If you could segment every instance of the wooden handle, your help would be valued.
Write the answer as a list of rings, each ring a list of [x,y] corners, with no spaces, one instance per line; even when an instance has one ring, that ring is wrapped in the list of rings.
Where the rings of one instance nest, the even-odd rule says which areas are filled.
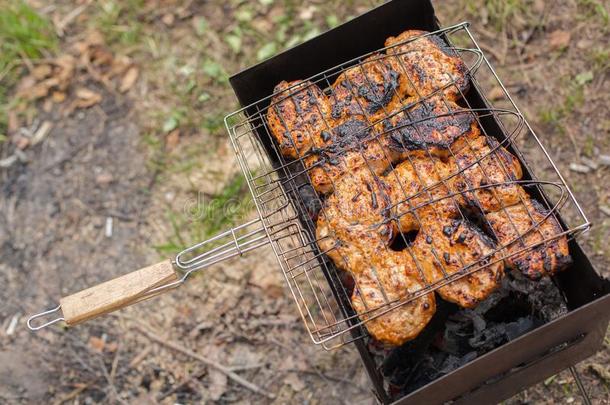
[[[60,304],[66,324],[71,326],[117,310],[154,295],[146,295],[149,291],[164,284],[173,282],[177,280],[177,275],[169,259],[168,260],[146,267],[62,298]]]

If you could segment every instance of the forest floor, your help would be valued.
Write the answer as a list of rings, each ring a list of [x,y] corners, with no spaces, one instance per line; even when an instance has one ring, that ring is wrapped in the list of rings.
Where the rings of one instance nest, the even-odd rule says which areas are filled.
[[[253,207],[224,128],[224,115],[239,108],[228,82],[229,75],[308,39],[373,7],[371,1],[225,1],[71,0],[15,2],[0,0],[0,286],[0,403],[185,403],[189,402],[326,403],[374,403],[370,386],[356,350],[350,345],[329,353],[311,343],[270,248],[263,248],[213,266],[176,291],[68,330],[58,324],[34,334],[26,329],[26,316],[57,304],[59,297],[161,260],[187,246],[254,217]],[[510,0],[453,0],[433,2],[442,25],[469,21],[475,37],[561,171],[594,226],[578,239],[598,271],[610,277],[610,114],[610,30],[608,5],[596,0]],[[505,403],[583,403],[571,375],[566,370],[514,396]],[[595,403],[610,403],[610,332],[601,352],[577,366]],[[210,207],[232,207],[193,215],[192,206],[203,203]],[[566,213],[568,223],[579,219]]]

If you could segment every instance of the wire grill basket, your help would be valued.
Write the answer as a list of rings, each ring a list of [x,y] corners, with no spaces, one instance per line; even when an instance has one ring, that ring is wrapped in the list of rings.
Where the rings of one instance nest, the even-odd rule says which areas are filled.
[[[448,105],[447,93],[449,89],[459,94],[466,105],[462,109],[411,120],[404,124],[415,126],[423,121],[444,118],[455,119],[457,114],[473,114],[483,135],[496,138],[498,143],[489,148],[488,153],[475,159],[468,167],[464,167],[418,193],[428,193],[493,154],[501,147],[510,150],[528,170],[533,178],[499,183],[491,183],[462,190],[476,199],[476,191],[511,184],[519,184],[544,202],[549,210],[542,220],[531,218],[531,227],[504,246],[451,274],[445,273],[443,278],[399,299],[387,300],[384,304],[356,314],[350,305],[350,293],[344,282],[344,276],[319,248],[316,238],[316,216],[324,201],[310,186],[310,168],[303,164],[308,155],[300,155],[295,159],[285,158],[272,138],[266,117],[269,110],[285,99],[303,89],[296,85],[280,94],[271,95],[227,116],[225,122],[240,165],[245,175],[264,229],[312,340],[329,350],[365,336],[366,332],[362,325],[394,309],[490,265],[490,258],[497,261],[526,252],[540,245],[565,236],[571,238],[589,228],[589,222],[548,153],[513,101],[471,33],[466,22],[408,40],[417,41],[426,36],[436,35],[444,39],[466,64],[470,85],[478,87],[482,95],[489,94],[490,89],[501,89],[502,94],[493,107],[485,96],[482,106],[473,105],[457,83],[452,82],[428,95],[408,100],[400,99],[402,107],[398,112],[384,112],[382,119],[376,119],[362,109],[371,127],[380,121],[400,112],[407,111],[433,97]],[[306,79],[327,91],[338,76],[349,69],[357,68],[381,58],[395,57],[394,44],[346,62]],[[572,224],[562,224],[564,230],[529,244],[523,242],[523,234],[538,232],[538,226],[550,216],[556,217],[560,211]],[[534,177],[537,173],[525,164],[528,156],[537,158],[543,177]],[[416,196],[405,193],[404,203],[409,206],[408,212],[417,216],[418,207],[411,203]],[[519,249],[507,252],[504,247],[521,242]],[[454,192],[440,197],[454,200],[457,196]],[[431,204],[439,200],[431,197],[425,204]],[[486,129],[495,127],[500,130],[492,133]],[[424,150],[431,159],[430,150]]]
[[[527,209],[528,229],[517,229],[510,215],[506,215],[514,231],[512,240],[504,240],[477,260],[465,263],[456,271],[448,272],[442,267],[442,277],[434,282],[423,282],[420,288],[390,299],[377,279],[384,300],[381,305],[367,306],[357,314],[352,307],[350,290],[359,291],[358,281],[336,266],[320,248],[322,241],[316,239],[317,215],[324,215],[325,198],[313,191],[311,171],[320,168],[305,161],[313,152],[286,159],[270,132],[267,116],[280,103],[303,89],[303,85],[295,85],[279,94],[272,94],[227,116],[225,122],[232,143],[255,204],[259,217],[184,250],[171,261],[167,260],[64,298],[54,309],[31,316],[28,320],[29,329],[37,330],[63,320],[70,326],[158,294],[182,284],[194,272],[231,257],[237,256],[270,243],[312,341],[329,350],[368,335],[364,324],[430,293],[501,261],[524,254],[561,238],[569,239],[587,230],[590,223],[546,150],[511,98],[465,23],[452,26],[412,38],[405,42],[420,41],[432,35],[445,41],[444,50],[460,57],[466,65],[465,75],[476,92],[465,92],[464,84],[449,80],[426,94],[404,99],[398,95],[399,106],[391,112],[382,104],[372,112],[360,107],[369,129],[398,114],[404,114],[398,125],[386,130],[393,131],[435,124],[435,120],[456,121],[469,116],[488,143],[483,154],[471,153],[469,162],[431,184],[420,182],[422,186],[417,192],[410,192],[399,181],[402,198],[391,207],[397,211],[388,221],[396,221],[407,214],[413,216],[423,232],[420,210],[445,199],[458,206],[456,199],[465,196],[480,208],[479,192],[490,190],[495,197],[497,187],[523,188],[545,206],[544,214],[534,217]],[[364,66],[389,58],[401,59],[397,43],[351,60],[304,79],[316,85],[330,96],[332,83],[343,73],[361,69],[366,80],[363,92],[374,90]],[[486,181],[438,196],[436,189],[453,190],[446,184],[476,165]],[[504,148],[515,154],[530,177],[519,180],[512,178],[501,159],[495,157]],[[507,180],[493,181],[485,169],[485,161],[495,161]],[[424,106],[433,98],[442,109],[413,117],[409,111]],[[346,146],[365,161],[364,170],[373,170],[360,141]],[[546,220],[558,221],[562,228],[551,234],[540,230]],[[63,316],[39,325],[32,321],[55,313],[61,309]],[[382,131],[375,129],[365,143],[381,143]],[[493,107],[485,95],[492,89],[500,89],[502,97],[495,97]],[[451,108],[448,94],[460,96],[460,109]],[[421,148],[425,160],[437,159],[429,148]],[[497,198],[500,213],[507,210],[502,198]],[[540,172],[535,171],[526,164],[528,160],[535,161]],[[400,234],[407,251],[411,249],[405,234]],[[466,142],[464,148],[473,151],[470,141],[462,135]],[[412,165],[419,180],[425,175]],[[457,158],[450,146],[448,160]],[[521,204],[526,207],[523,194],[517,193]],[[389,165],[388,176],[394,172],[395,166]],[[527,238],[532,234],[540,234],[538,238]],[[407,153],[405,162],[412,159]]]

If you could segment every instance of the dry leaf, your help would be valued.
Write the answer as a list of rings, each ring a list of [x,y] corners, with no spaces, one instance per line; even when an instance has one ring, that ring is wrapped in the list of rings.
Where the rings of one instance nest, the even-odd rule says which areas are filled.
[[[120,85],[119,90],[122,94],[123,93],[129,90],[135,83],[139,75],[139,71],[137,67],[133,66],[127,70],[127,71],[123,77]]]
[[[103,352],[105,345],[105,341],[104,340],[100,338],[95,336],[91,336],[89,339],[89,347],[94,350],[99,352]]]
[[[32,71],[32,76],[37,80],[41,80],[46,78],[51,75],[52,71],[52,67],[48,64],[43,64],[36,66]]]
[[[284,382],[284,383],[288,385],[296,392],[298,392],[304,389],[306,385],[305,384],[302,379],[300,379],[298,375],[296,373],[292,372],[285,377]]]
[[[116,342],[113,342],[106,344],[105,348],[107,352],[114,353],[118,348],[118,343]]]
[[[58,103],[62,103],[66,98],[66,93],[65,93],[61,91],[54,91],[52,94],[52,98],[53,102]]]
[[[55,75],[59,81],[59,86],[62,90],[66,90],[71,81],[74,77],[74,72],[76,64],[76,60],[73,56],[65,54],[60,56],[56,58],[53,62],[57,67]]]
[[[51,130],[53,126],[51,121],[44,121],[37,130],[32,137],[31,142],[32,146],[33,146],[39,143],[48,135]]]
[[[113,63],[108,73],[109,76],[113,76],[122,75],[127,71],[127,69],[132,67],[133,63],[132,59],[127,56],[123,55],[119,55],[114,57]]]
[[[549,34],[548,40],[550,48],[556,50],[560,50],[565,48],[569,45],[571,37],[571,32],[562,30],[557,30]]]
[[[166,136],[166,148],[170,151],[174,150],[178,144],[180,139],[180,131],[178,128],[173,130]]]
[[[96,176],[95,181],[98,185],[105,186],[111,183],[114,179],[112,174],[108,172],[102,172]]]
[[[302,9],[299,13],[299,15],[300,19],[305,20],[311,20],[317,9],[317,7],[312,5]]]
[[[96,30],[92,30],[87,33],[83,42],[88,46],[102,45],[104,44],[104,40],[103,36],[100,32]]]
[[[226,391],[227,387],[227,376],[219,371],[215,369],[211,368],[209,371],[209,375],[210,383],[208,390],[209,397],[213,401],[218,401]]]
[[[168,14],[163,15],[162,19],[161,19],[164,24],[168,26],[174,25],[173,24],[175,20],[175,16],[171,13],[166,13]]]
[[[53,101],[50,99],[52,98],[45,98],[43,103],[42,106],[42,110],[47,113],[49,113],[52,111],[53,107]]]
[[[19,120],[17,113],[13,110],[10,110],[8,114],[8,118],[7,129],[9,134],[15,132],[20,127]]]
[[[112,53],[105,47],[100,45],[95,46],[90,48],[86,54],[89,60],[94,66],[111,65],[113,61],[114,57]]]
[[[74,101],[77,108],[87,108],[92,106],[98,103],[102,100],[102,95],[92,90],[83,87],[76,89],[75,94],[78,99]]]
[[[501,99],[505,97],[505,94],[503,90],[500,86],[495,86],[489,91],[488,96],[492,101],[496,101]]]
[[[18,82],[16,90],[19,97],[22,94],[26,94],[32,87],[36,85],[37,81],[34,76],[30,75],[27,75],[20,79],[19,84]]]

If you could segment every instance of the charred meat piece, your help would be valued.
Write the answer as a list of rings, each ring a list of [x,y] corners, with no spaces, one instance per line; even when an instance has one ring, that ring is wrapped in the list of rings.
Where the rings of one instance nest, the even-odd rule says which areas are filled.
[[[490,238],[468,221],[461,219],[447,219],[440,221],[431,221],[423,225],[415,240],[412,250],[417,263],[421,268],[428,283],[438,282],[461,271],[477,270],[436,290],[442,298],[466,308],[472,308],[491,294],[500,284],[503,273],[504,264],[501,259],[501,255],[497,253],[497,246]]]
[[[512,268],[517,269],[529,278],[536,280],[545,275],[551,275],[566,268],[572,262],[568,249],[567,239],[565,235],[559,236],[562,232],[562,228],[555,218],[537,201],[527,198],[524,203],[520,203],[495,212],[487,213],[486,217],[500,244],[506,247],[506,256],[513,255],[506,259],[507,265]],[[522,253],[516,253],[526,248]]]
[[[456,193],[461,193],[469,205],[485,212],[496,211],[505,206],[509,206],[519,202],[524,193],[520,185],[513,182],[522,178],[522,169],[517,158],[501,146],[494,138],[480,136],[473,141],[463,142],[463,146],[455,153],[456,175],[451,178],[449,182],[451,189]]]
[[[384,46],[389,47],[385,52],[390,56],[389,62],[398,72],[406,74],[409,87],[409,95],[420,98],[440,93],[444,94],[448,99],[457,100],[468,89],[469,81],[466,75],[467,67],[457,52],[453,50],[439,37],[434,35],[419,37],[428,33],[424,31],[410,30],[402,33],[396,37],[388,37]]]
[[[406,76],[393,69],[387,60],[387,56],[383,54],[376,54],[369,57],[357,65],[341,73],[333,85],[329,100],[331,107],[331,117],[334,122],[339,124],[350,118],[357,118],[369,123],[374,123],[392,111],[400,107],[402,102],[402,95],[406,94]]]
[[[273,97],[267,113],[267,121],[271,133],[278,143],[282,155],[296,159],[302,157],[313,147],[321,147],[327,144],[329,140],[324,135],[324,131],[328,130],[326,123],[329,112],[328,101],[318,86],[310,82],[297,80],[292,82],[283,81],[275,87]]]
[[[442,162],[440,159],[423,156],[411,156],[409,159],[398,165],[384,177],[392,206],[392,216],[398,221],[398,227],[401,232],[407,232],[419,229],[422,218],[426,220],[434,218],[456,218],[459,214],[458,204],[462,201],[458,198],[452,198],[448,189],[442,181],[452,172],[451,166]]]
[[[339,268],[348,269],[349,265],[373,254],[379,247],[391,242],[394,236],[393,225],[389,218],[389,211],[390,203],[385,184],[365,167],[361,167],[337,179],[334,191],[328,198],[318,216],[317,225],[317,238],[320,249],[328,255]]]
[[[305,165],[314,188],[319,194],[327,194],[333,191],[333,184],[345,174],[362,167],[375,174],[381,174],[389,167],[393,158],[388,149],[384,144],[387,139],[379,137],[364,121],[351,119],[331,130],[329,145],[323,148],[314,148],[304,160]]]
[[[425,327],[436,311],[434,293],[429,293],[407,302],[413,294],[425,288],[425,284],[418,274],[414,261],[407,252],[400,252],[386,251],[379,255],[371,257],[369,261],[361,261],[351,270],[355,280],[355,286],[351,299],[353,307],[373,338],[385,344],[393,346],[401,345],[417,336]],[[392,308],[389,312],[379,315]]]
[[[393,151],[406,152],[416,150],[428,150],[430,154],[448,157],[451,145],[460,137],[466,137],[473,139],[480,135],[475,115],[471,112],[460,107],[452,101],[444,101],[439,98],[426,99],[416,103],[413,107],[402,110],[390,116],[380,126],[384,129],[378,131],[388,135],[390,139],[389,146]]]

